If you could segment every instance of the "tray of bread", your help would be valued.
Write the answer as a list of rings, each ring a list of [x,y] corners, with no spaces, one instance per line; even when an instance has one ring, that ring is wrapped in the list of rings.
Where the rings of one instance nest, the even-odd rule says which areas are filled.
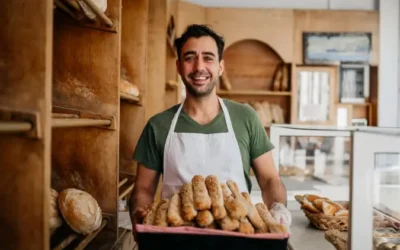
[[[349,213],[348,206],[348,202],[338,201],[333,201],[328,198],[319,196],[312,194],[307,194],[303,195],[296,195],[295,199],[299,202],[304,213],[312,225],[321,230],[336,229],[340,231],[348,231],[348,218]]]
[[[249,193],[239,189],[237,184],[232,179],[221,183],[216,175],[205,176],[195,175],[190,182],[181,186],[178,192],[174,193],[171,198],[164,198],[150,206],[142,223],[136,225],[138,245],[140,249],[159,249],[164,248],[166,244],[179,244],[173,249],[241,249],[245,247],[249,249],[259,249],[261,245],[266,248],[270,247],[274,249],[286,249],[289,236],[288,229],[274,220],[266,205],[262,203],[253,204],[250,197]]]

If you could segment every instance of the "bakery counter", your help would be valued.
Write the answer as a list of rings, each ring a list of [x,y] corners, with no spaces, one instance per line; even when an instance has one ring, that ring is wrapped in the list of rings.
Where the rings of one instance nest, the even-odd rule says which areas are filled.
[[[301,210],[291,210],[292,217],[291,234],[289,241],[290,248],[294,250],[335,250],[335,247],[331,243],[326,240],[324,235],[324,231],[316,229],[310,225],[308,220],[304,214]]]

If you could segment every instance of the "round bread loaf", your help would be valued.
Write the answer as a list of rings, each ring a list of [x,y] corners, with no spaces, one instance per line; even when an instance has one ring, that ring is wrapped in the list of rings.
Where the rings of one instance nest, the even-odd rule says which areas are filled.
[[[102,218],[101,210],[96,200],[88,193],[84,191],[72,188],[70,188],[62,191],[59,196],[58,200],[58,204],[62,215],[64,219],[67,223],[75,232],[86,235],[96,230],[100,227]]]
[[[49,225],[50,233],[53,234],[53,233],[56,229],[62,225],[62,219],[60,215],[57,203],[58,193],[56,190],[52,189],[51,190],[49,202],[50,206],[49,213]]]

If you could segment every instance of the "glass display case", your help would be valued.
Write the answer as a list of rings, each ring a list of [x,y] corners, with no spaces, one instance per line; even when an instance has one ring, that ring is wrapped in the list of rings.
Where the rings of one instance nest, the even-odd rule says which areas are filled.
[[[283,125],[275,125],[271,127],[271,141],[275,148],[273,152],[275,164],[286,187],[288,196],[288,201],[295,201],[295,195],[310,194],[315,194],[321,196],[325,196],[338,201],[349,201],[349,194],[351,147],[351,133],[354,129],[350,127],[343,128],[330,126]]]
[[[351,194],[351,220],[350,224],[351,242],[351,249],[400,249],[400,129],[380,128],[365,127],[353,132],[353,160]]]

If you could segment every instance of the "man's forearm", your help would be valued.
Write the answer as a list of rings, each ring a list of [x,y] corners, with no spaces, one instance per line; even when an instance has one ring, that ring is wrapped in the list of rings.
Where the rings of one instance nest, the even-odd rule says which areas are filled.
[[[140,208],[144,208],[152,204],[154,200],[154,193],[153,195],[151,191],[141,189],[143,190],[137,189],[136,186],[133,190],[131,197],[129,206],[130,210],[130,214],[132,217],[133,212]]]
[[[287,203],[287,198],[286,189],[284,185],[281,181],[280,179],[271,179],[267,181],[266,181],[261,188],[262,192],[262,197],[265,204],[270,208],[274,202],[281,203],[285,205],[286,207]]]

